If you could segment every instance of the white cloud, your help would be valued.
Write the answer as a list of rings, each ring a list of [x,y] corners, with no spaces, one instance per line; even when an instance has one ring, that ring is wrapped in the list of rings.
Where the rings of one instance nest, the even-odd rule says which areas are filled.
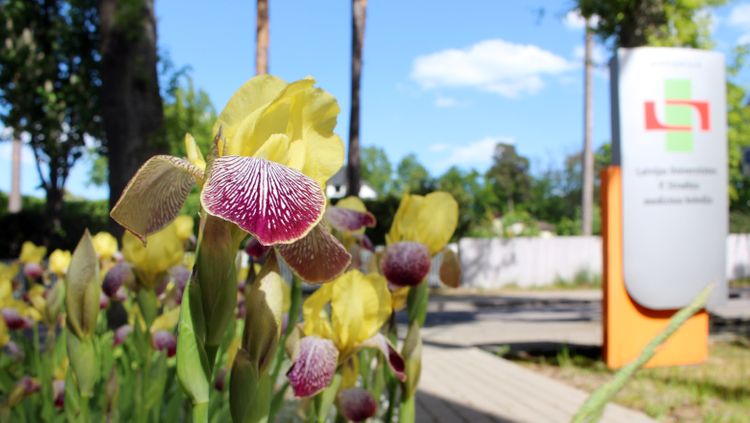
[[[458,88],[468,87],[513,98],[523,94],[532,94],[541,90],[544,85],[542,77],[546,75],[558,75],[571,69],[575,66],[562,57],[534,45],[515,44],[501,39],[484,40],[465,49],[448,49],[418,57],[414,61],[410,77],[425,89],[448,87]]]
[[[582,30],[585,28],[586,22],[585,18],[580,15],[579,11],[575,10],[570,10],[562,19],[563,25],[570,30]],[[599,21],[599,17],[595,15],[591,19],[591,26],[596,27]]]
[[[454,165],[475,168],[483,168],[489,165],[493,156],[496,144],[501,143],[510,144],[514,144],[514,139],[507,137],[494,137],[490,136],[468,144],[456,147],[450,147],[443,144],[438,144],[431,147],[432,151],[448,152],[447,157],[439,161],[439,167],[444,169]],[[440,146],[440,151],[434,148]]]
[[[444,96],[438,95],[435,100],[435,106],[439,108],[450,108],[459,106],[460,104],[455,98]]]
[[[738,38],[737,43],[740,44],[750,43],[750,3],[746,3],[735,6],[731,11],[728,21],[730,25],[743,31],[743,34]]]
[[[729,24],[736,27],[750,29],[750,3],[746,3],[744,4],[740,4],[736,6],[731,10],[729,18]]]

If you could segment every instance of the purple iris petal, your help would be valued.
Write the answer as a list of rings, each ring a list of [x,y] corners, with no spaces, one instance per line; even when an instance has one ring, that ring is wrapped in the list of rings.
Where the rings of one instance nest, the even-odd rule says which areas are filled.
[[[292,244],[278,246],[277,250],[289,266],[304,280],[311,283],[322,283],[333,279],[345,271],[351,261],[351,255],[335,237],[322,225],[317,225],[307,236]]]
[[[338,395],[338,404],[340,412],[350,421],[358,422],[363,421],[375,415],[377,408],[377,403],[370,393],[366,390],[360,387],[356,387],[342,390]]]
[[[209,177],[205,184],[201,197],[202,204],[209,213],[234,223],[244,230],[255,236],[262,245],[270,245],[290,243],[304,237],[321,218],[325,207],[325,197],[319,185],[313,180],[298,171],[268,160],[252,157],[224,156],[216,159],[211,167]]]
[[[311,396],[321,391],[329,385],[335,373],[338,359],[338,351],[334,343],[330,340],[312,336],[308,336],[300,340],[298,355],[287,373],[288,378],[296,396],[301,397]]]

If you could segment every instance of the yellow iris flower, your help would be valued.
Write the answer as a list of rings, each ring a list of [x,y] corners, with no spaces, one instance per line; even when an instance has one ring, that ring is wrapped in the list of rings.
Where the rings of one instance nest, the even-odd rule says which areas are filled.
[[[163,279],[169,269],[183,261],[185,239],[179,235],[184,235],[180,229],[180,225],[176,219],[163,229],[149,236],[148,244],[144,246],[142,242],[129,232],[125,233],[122,240],[123,246],[122,252],[125,260],[132,264],[139,281],[150,288],[156,287]]]
[[[19,262],[24,264],[35,263],[40,264],[42,261],[46,253],[46,247],[42,246],[36,246],[33,242],[29,241],[25,241],[22,245],[21,252],[19,256]]]
[[[387,282],[383,276],[376,274],[365,275],[355,269],[344,274],[331,282],[321,286],[318,290],[305,300],[303,307],[304,325],[303,330],[306,336],[316,336],[333,340],[343,360],[358,349],[362,343],[376,335],[391,314],[391,295],[388,289]],[[330,318],[324,308],[330,303]]]
[[[71,251],[57,249],[51,253],[49,257],[49,270],[54,273],[59,277],[64,276],[67,272],[72,256]]]
[[[458,220],[458,204],[452,196],[445,192],[433,192],[425,196],[404,194],[386,239],[387,244],[391,244],[404,241],[417,242],[423,244],[428,248],[430,255],[434,255],[441,251],[447,244],[455,231]]]
[[[107,260],[111,258],[118,251],[118,246],[117,239],[113,236],[107,232],[100,232],[93,236],[92,241],[95,250],[98,257],[102,259]]]

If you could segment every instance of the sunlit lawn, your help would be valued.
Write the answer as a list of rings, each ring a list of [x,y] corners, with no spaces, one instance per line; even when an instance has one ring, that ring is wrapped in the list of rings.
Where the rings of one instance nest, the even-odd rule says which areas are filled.
[[[615,402],[639,410],[661,421],[670,422],[700,421],[713,422],[750,422],[750,338],[737,338],[731,341],[721,341],[711,342],[709,362],[701,365],[640,370],[636,375],[615,398]],[[520,363],[537,371],[589,392],[598,387],[612,376],[612,371],[608,370],[602,362],[582,355],[571,354],[566,349],[552,358],[528,356],[519,359]]]

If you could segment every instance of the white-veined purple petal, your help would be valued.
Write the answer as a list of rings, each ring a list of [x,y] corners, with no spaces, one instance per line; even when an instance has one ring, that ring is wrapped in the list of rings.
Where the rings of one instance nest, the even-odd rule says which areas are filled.
[[[289,266],[306,282],[319,284],[332,280],[345,271],[351,262],[351,255],[343,246],[323,225],[319,224],[303,238],[292,244],[276,246],[277,250]]]
[[[329,385],[335,373],[338,359],[338,350],[332,340],[311,336],[300,339],[298,353],[287,375],[296,397],[307,397],[318,393]]]
[[[367,390],[358,387],[341,390],[338,395],[338,404],[339,410],[345,418],[351,421],[358,422],[363,421],[375,415],[377,408],[377,403],[371,394]]]
[[[426,246],[420,243],[412,242],[399,242],[388,246],[382,259],[381,263],[381,267],[383,274],[389,282],[399,286],[413,286],[419,284],[425,277],[429,271],[431,263],[429,252]]]
[[[319,185],[313,180],[298,171],[268,160],[253,157],[223,156],[214,161],[200,197],[203,207],[211,214],[234,223],[257,238],[260,243],[264,245],[289,244],[305,236],[321,220],[325,205],[325,197]]]
[[[370,212],[363,212],[347,208],[331,206],[326,211],[325,215],[326,219],[334,229],[344,232],[351,232],[356,231],[365,227],[374,227],[376,224],[376,219]]]

